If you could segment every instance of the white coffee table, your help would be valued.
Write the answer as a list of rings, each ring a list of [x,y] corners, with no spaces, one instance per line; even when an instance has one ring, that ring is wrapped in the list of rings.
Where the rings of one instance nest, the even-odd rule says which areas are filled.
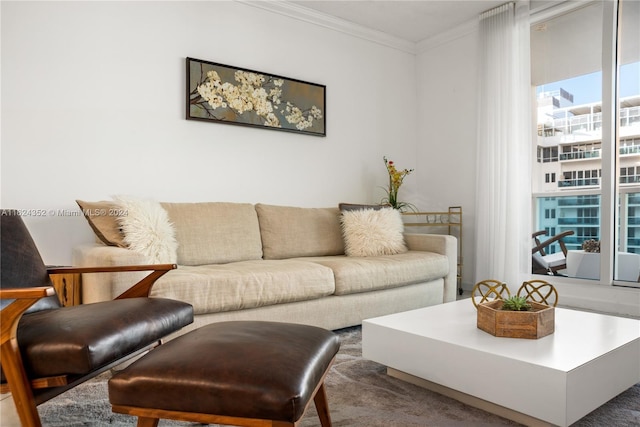
[[[389,374],[448,395],[469,404],[528,425],[552,425],[568,426],[640,381],[640,320],[630,319],[572,310],[556,308],[554,333],[538,340],[498,338],[478,329],[476,325],[476,310],[471,301],[467,299],[411,311],[365,320],[362,327],[362,343],[363,357],[387,366]]]

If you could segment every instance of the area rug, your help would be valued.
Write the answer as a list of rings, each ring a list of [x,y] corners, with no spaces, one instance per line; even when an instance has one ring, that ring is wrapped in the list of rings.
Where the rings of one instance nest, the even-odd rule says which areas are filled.
[[[361,327],[355,327],[337,331],[341,339],[341,348],[335,363],[326,380],[327,394],[334,427],[422,427],[515,426],[519,424],[461,403],[455,400],[388,376],[384,366],[361,358]],[[108,373],[96,378],[40,406],[39,411],[44,427],[101,426],[134,426],[136,421],[133,417],[112,413],[108,402],[107,389]],[[639,383],[575,423],[572,427],[640,426],[640,385]],[[316,427],[320,424],[312,404],[301,422],[301,427]],[[192,426],[197,424],[161,420],[159,426]]]

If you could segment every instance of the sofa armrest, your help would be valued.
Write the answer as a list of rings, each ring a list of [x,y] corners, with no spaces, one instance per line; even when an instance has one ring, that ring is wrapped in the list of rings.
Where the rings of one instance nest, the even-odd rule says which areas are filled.
[[[457,238],[453,236],[449,235],[414,233],[404,233],[406,245],[411,250],[432,252],[448,256],[449,263],[449,273],[444,279],[444,295],[443,302],[448,302],[455,301],[457,297],[457,258],[458,254],[457,249]]]
[[[141,280],[149,273],[144,271],[136,271],[133,272],[82,273],[82,303],[91,303],[111,300],[116,298],[130,288],[132,284]],[[124,248],[94,243],[80,246],[73,249],[73,265],[80,267],[132,266],[150,264],[150,260],[143,255]]]

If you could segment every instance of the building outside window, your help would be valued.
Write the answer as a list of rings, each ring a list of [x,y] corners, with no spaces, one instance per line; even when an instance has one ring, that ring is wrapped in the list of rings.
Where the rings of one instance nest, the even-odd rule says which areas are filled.
[[[531,31],[532,53],[532,82],[536,92],[535,121],[536,125],[534,142],[537,155],[532,170],[532,189],[534,212],[534,230],[553,230],[555,234],[570,230],[575,233],[564,240],[576,260],[584,240],[603,240],[605,226],[613,221],[613,238],[600,243],[614,248],[615,252],[639,254],[635,283],[640,274],[640,36],[637,23],[640,19],[640,1],[620,1],[621,53],[616,69],[603,68],[603,31],[615,38],[616,30],[607,27],[604,1],[594,2],[533,24]],[[612,115],[603,99],[607,87],[619,72],[616,119],[617,125],[613,137],[604,130],[603,119]],[[606,277],[581,277],[578,272],[574,277],[608,282]],[[615,206],[613,220],[604,214],[611,206]],[[612,193],[603,185],[608,181],[616,185]],[[619,267],[614,267],[613,279],[617,281]],[[554,245],[549,252],[560,251],[559,245]],[[577,269],[568,269],[571,274]]]

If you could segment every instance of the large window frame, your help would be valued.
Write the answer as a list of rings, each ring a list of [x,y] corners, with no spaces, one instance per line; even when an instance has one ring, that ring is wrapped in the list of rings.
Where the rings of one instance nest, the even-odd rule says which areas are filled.
[[[616,122],[618,113],[618,41],[619,37],[618,20],[618,1],[604,1],[603,7],[602,58],[602,145],[601,164],[602,168],[601,187],[601,205],[600,209],[601,219],[601,241],[608,244],[601,244],[600,269],[600,283],[607,284],[614,284],[614,255],[616,251],[616,209],[619,199],[616,182],[619,172],[617,171],[615,150],[617,149],[617,126]]]
[[[618,93],[619,47],[620,29],[618,25],[621,9],[618,1],[599,1],[602,6],[602,51],[601,56],[602,78],[602,112],[601,117],[602,143],[598,150],[602,168],[598,171],[600,188],[600,239],[602,243],[600,257],[600,277],[598,281],[573,278],[557,277],[553,279],[562,282],[579,282],[592,284],[629,286],[640,287],[640,284],[614,280],[615,272],[616,254],[618,250],[617,240],[626,236],[618,236],[616,223],[619,219],[616,210],[620,202],[620,194],[625,191],[618,187],[620,172],[617,165],[618,151],[618,122],[619,108]],[[532,27],[561,14],[568,13],[585,6],[585,2],[581,4],[566,2],[531,15]],[[534,218],[538,215],[536,200],[541,194],[532,194],[532,214]],[[546,158],[545,154],[537,153],[538,157]],[[556,178],[560,181],[565,178],[561,175]],[[558,153],[561,157],[565,153]]]

